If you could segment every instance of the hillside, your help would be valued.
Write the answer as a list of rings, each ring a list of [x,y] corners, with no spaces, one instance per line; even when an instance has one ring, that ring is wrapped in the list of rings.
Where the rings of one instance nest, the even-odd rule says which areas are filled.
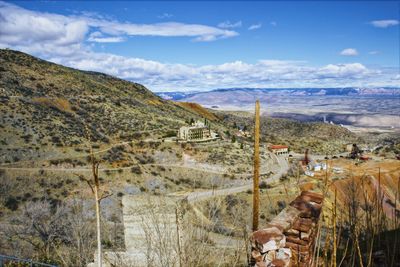
[[[215,114],[206,109],[200,105],[196,103],[186,102],[175,102],[175,104],[185,109],[190,112],[193,112],[198,115],[212,121],[218,121],[219,119]]]
[[[289,146],[291,150],[302,154],[307,147],[314,153],[323,154],[334,154],[343,152],[346,144],[356,142],[363,142],[362,138],[353,133],[345,128],[336,125],[314,122],[301,122],[289,119],[274,118],[268,117],[261,117],[261,141],[276,144],[285,144]],[[251,133],[253,130],[253,119],[250,113],[244,112],[224,112],[222,113],[218,113],[223,119],[226,124],[239,127],[246,127]]]
[[[104,247],[120,249],[124,247],[121,202],[123,196],[143,193],[162,194],[193,188],[211,188],[210,181],[222,180],[226,170],[217,171],[209,170],[199,167],[182,165],[183,153],[197,153],[193,147],[164,141],[165,136],[175,135],[178,128],[192,119],[200,119],[202,115],[188,107],[182,107],[171,101],[163,100],[141,85],[99,73],[81,71],[44,61],[20,52],[9,50],[0,50],[0,215],[0,239],[10,241],[0,243],[0,253],[55,263],[61,266],[84,266],[93,259],[94,245],[92,194],[88,185],[81,177],[91,178],[91,170],[88,162],[89,138],[96,158],[100,162],[99,173],[102,190],[113,194],[102,202]],[[66,222],[63,226],[67,236],[73,236],[71,227],[81,227],[69,222],[77,215],[83,227],[91,226],[85,233],[85,250],[81,250],[65,240],[58,240],[56,247],[48,248],[54,244],[37,235],[26,222],[43,223],[46,229],[55,229],[51,223]],[[35,240],[33,245],[17,238],[11,223],[27,230]],[[220,121],[214,120],[211,125],[217,130],[227,129]],[[26,212],[34,209],[33,215],[46,219],[26,219]],[[48,220],[56,209],[63,219]],[[50,250],[65,254],[50,255],[42,252]],[[196,109],[205,112],[200,106],[195,105]],[[68,212],[73,208],[77,213]]]
[[[1,124],[2,130],[1,141],[0,162],[10,162],[29,159],[37,159],[49,153],[55,156],[60,154],[60,148],[72,150],[77,147],[87,146],[85,128],[90,132],[91,140],[99,146],[103,144],[143,139],[151,135],[155,139],[177,129],[191,118],[200,116],[176,105],[172,102],[161,99],[143,86],[100,73],[80,71],[44,61],[23,53],[10,50],[0,50],[0,67]],[[12,154],[7,152],[13,150]]]
[[[44,61],[23,53],[10,50],[0,50],[0,73],[1,119],[2,134],[0,138],[0,163],[8,163],[63,158],[67,155],[77,157],[88,148],[86,131],[90,132],[90,138],[95,148],[102,149],[114,144],[136,140],[158,140],[165,136],[170,136],[181,126],[192,118],[206,118],[213,122],[214,129],[221,131],[234,131],[230,120],[220,121],[222,117],[230,118],[225,112],[212,112],[195,103],[177,102],[164,100],[141,85],[99,73],[80,71]],[[307,144],[299,142],[300,138],[320,141],[331,140],[351,141],[355,138],[351,133],[337,126],[314,124],[305,124],[283,119],[274,119],[268,126],[264,140],[272,142],[287,142],[299,149]],[[251,120],[245,117],[246,124],[251,127]],[[337,148],[332,151],[338,151],[342,148]]]

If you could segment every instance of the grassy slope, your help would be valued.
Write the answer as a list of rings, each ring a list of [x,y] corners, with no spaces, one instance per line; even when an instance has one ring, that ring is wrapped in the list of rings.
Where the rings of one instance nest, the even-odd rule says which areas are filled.
[[[3,134],[0,138],[2,150],[0,161],[14,161],[5,150],[8,148],[14,151],[13,156],[25,160],[27,155],[33,158],[39,157],[44,153],[58,155],[62,149],[69,153],[68,148],[83,147],[86,138],[85,127],[89,129],[92,141],[100,144],[142,139],[147,137],[156,138],[178,128],[191,118],[199,118],[198,113],[188,111],[170,101],[163,100],[141,85],[99,73],[80,71],[44,61],[20,52],[9,50],[0,50],[0,67],[1,124]],[[38,152],[28,152],[33,150]]]

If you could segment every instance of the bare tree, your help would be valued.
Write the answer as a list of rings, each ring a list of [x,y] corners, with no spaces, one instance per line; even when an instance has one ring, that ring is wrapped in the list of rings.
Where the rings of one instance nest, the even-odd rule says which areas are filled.
[[[13,218],[13,226],[10,226],[7,232],[12,236],[30,244],[41,258],[50,259],[54,258],[52,254],[59,245],[65,242],[66,230],[64,218],[67,216],[67,210],[64,205],[59,205],[51,208],[51,204],[47,201],[39,201],[37,202],[28,202],[23,208],[23,213]]]
[[[94,246],[93,238],[94,234],[93,225],[94,221],[94,217],[93,213],[88,213],[83,204],[82,200],[73,199],[55,206],[46,200],[34,202],[28,202],[21,208],[22,212],[9,219],[12,225],[1,225],[5,229],[3,236],[8,240],[12,240],[21,251],[16,253],[15,248],[13,244],[8,244],[15,254],[24,257],[35,258],[42,261],[47,261],[59,264],[63,266],[86,266],[93,252]]]
[[[68,210],[68,216],[64,217],[65,224],[67,227],[65,240],[69,247],[59,247],[56,249],[56,253],[63,263],[64,266],[86,266],[92,257],[95,246],[94,238],[95,234],[94,227],[94,214],[88,211],[84,204],[85,202],[81,199],[76,199],[74,198],[66,203]]]
[[[87,128],[86,129],[88,142],[89,142],[90,153],[89,157],[90,157],[91,168],[92,172],[92,177],[93,178],[89,179],[80,174],[76,174],[81,180],[86,181],[90,188],[93,194],[95,201],[96,222],[97,238],[97,252],[98,250],[97,256],[98,266],[101,267],[102,265],[102,254],[101,237],[100,206],[101,200],[113,195],[108,192],[100,189],[99,174],[99,167],[100,161],[96,160],[93,151],[93,147],[91,143],[90,135]]]

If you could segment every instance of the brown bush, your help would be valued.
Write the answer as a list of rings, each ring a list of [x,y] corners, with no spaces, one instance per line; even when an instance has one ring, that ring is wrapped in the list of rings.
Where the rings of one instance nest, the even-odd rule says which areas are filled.
[[[62,112],[72,113],[71,105],[70,104],[68,100],[63,98],[57,98],[39,97],[35,97],[37,98],[33,98],[32,101],[35,105],[36,104],[54,109],[55,109]]]

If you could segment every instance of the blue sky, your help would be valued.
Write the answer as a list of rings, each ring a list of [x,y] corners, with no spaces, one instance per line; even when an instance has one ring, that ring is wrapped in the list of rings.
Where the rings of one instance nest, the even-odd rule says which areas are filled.
[[[82,69],[99,71],[143,84],[153,91],[170,91],[207,90],[215,88],[244,87],[291,87],[400,86],[399,55],[399,24],[400,2],[393,1],[317,2],[274,2],[270,1],[244,2],[235,1],[211,2],[185,2],[89,1],[10,1],[0,3],[0,20],[3,25],[0,29],[0,46],[23,51],[57,63]]]

